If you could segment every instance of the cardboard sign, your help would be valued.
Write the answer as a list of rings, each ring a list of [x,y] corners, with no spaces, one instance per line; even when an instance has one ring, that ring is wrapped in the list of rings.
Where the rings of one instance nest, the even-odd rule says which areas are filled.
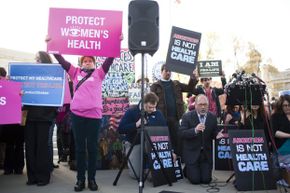
[[[116,115],[118,113],[122,114],[127,111],[129,107],[129,103],[128,98],[104,98],[103,101],[103,112],[102,110],[103,115]]]
[[[169,134],[168,129],[167,127],[153,126],[147,126],[146,125],[145,130],[148,134],[153,144],[153,147],[151,147],[149,142],[147,140],[146,143],[146,148],[148,153],[150,165],[150,168],[152,173],[152,177],[153,185],[154,187],[162,185],[167,184],[166,178],[165,178],[164,174],[161,169],[161,166],[158,161],[157,156],[154,152],[152,148],[153,148],[155,149],[160,159],[163,166],[165,172],[171,182],[176,182],[175,171],[175,169],[173,161],[171,144],[169,138]]]
[[[26,105],[39,106],[53,106],[58,107],[63,105],[64,98],[65,78],[65,72],[62,67],[58,64],[31,63],[9,63],[10,79],[18,82],[22,82],[22,89],[24,93],[22,97],[22,104]]]
[[[177,72],[184,74],[191,75],[194,69],[196,68],[200,42],[201,37],[201,33],[196,32],[172,26],[171,38],[168,50],[166,62],[167,67],[172,71]]]
[[[268,150],[265,136],[263,130],[254,130],[256,131],[248,130],[229,130],[229,137],[232,157],[236,180],[236,187],[239,191],[262,190],[276,189],[276,183],[273,177],[272,172],[273,171],[270,162]]]
[[[20,124],[22,115],[21,112],[21,98],[20,94],[21,88],[21,83],[17,82],[4,80],[0,80],[0,125],[3,124]]]
[[[136,105],[140,102],[141,98],[141,87],[142,85],[138,83],[133,83],[129,85],[128,96],[129,94],[129,104],[132,105]],[[150,84],[145,83],[144,86],[144,96],[145,94],[150,92]]]
[[[199,77],[210,77],[221,76],[222,74],[222,61],[220,60],[207,60],[205,61],[198,61],[198,71]]]
[[[50,8],[49,13],[49,18],[48,35],[51,39],[46,46],[49,53],[67,54],[76,55],[95,56],[116,57],[120,56],[120,39],[122,28],[122,11],[116,11],[94,10],[76,9]]]
[[[134,58],[131,54],[128,49],[122,49],[121,51],[121,55],[119,58],[115,58],[112,65],[110,67],[109,71],[106,75],[105,80],[103,80],[102,85],[102,96],[105,98],[117,98],[128,97],[128,86],[135,81],[135,63]],[[97,66],[101,66],[104,62],[106,58],[102,57],[97,57],[96,60],[96,64]]]
[[[235,130],[239,128],[235,125],[218,125],[218,128],[219,132],[222,128],[224,137],[219,139],[215,139],[215,170],[233,170],[232,159],[228,135],[228,131],[231,130]]]

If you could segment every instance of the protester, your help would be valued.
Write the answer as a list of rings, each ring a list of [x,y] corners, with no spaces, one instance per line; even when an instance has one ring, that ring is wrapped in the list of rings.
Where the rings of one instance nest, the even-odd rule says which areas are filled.
[[[1,125],[1,141],[6,142],[4,143],[3,156],[3,163],[4,175],[17,174],[21,174],[23,173],[24,163],[24,127],[19,124],[9,124],[5,125]],[[1,67],[0,68],[0,80],[8,80],[6,76],[7,74],[5,69]]]
[[[49,153],[49,144],[48,146],[49,138],[49,132],[54,120],[56,116],[56,107],[40,106],[36,106],[26,105],[22,108],[27,111],[27,117],[25,129],[25,143],[26,163],[28,182],[25,184],[30,185],[38,184],[36,185],[41,186],[47,185],[50,181],[51,165],[52,167],[51,156]],[[43,51],[36,52],[36,62],[41,63],[52,63],[51,56],[50,58],[49,54]]]
[[[273,138],[273,133],[271,129],[270,128],[270,118],[266,112],[265,111],[264,105],[263,103],[259,105],[251,105],[249,109],[246,113],[246,117],[244,125],[244,129],[253,130],[263,130],[266,138],[266,144],[268,145],[268,149],[271,150],[272,144],[271,138],[272,140]]]
[[[5,147],[6,145],[3,140],[2,130],[3,132],[2,125],[0,125],[0,169],[4,169],[4,165],[5,153]],[[0,67],[0,80],[6,80],[6,77],[7,73],[5,69],[6,68]]]
[[[201,81],[202,85],[197,86],[193,93],[194,95],[203,94],[207,96],[209,103],[209,112],[211,112],[217,116],[219,118],[221,118],[221,106],[219,98],[220,95],[224,94],[224,87],[226,84],[226,80],[224,74],[221,76],[222,88],[212,87],[211,84],[212,78],[210,77],[207,78],[205,77],[200,78],[200,83]],[[198,77],[197,73],[194,77]]]
[[[241,117],[242,119],[241,110],[241,106],[239,105],[227,105],[226,110],[226,112],[224,114],[224,118],[223,123],[227,125],[228,124],[235,125],[239,127],[237,128],[241,127]]]
[[[134,106],[127,110],[125,114],[122,118],[118,128],[119,134],[126,134],[126,150],[127,154],[132,144],[134,146],[130,155],[128,164],[129,170],[129,175],[133,178],[139,178],[140,158],[141,154],[140,137],[137,130],[141,127],[141,101],[139,104]],[[166,126],[166,121],[160,110],[156,110],[157,102],[158,104],[158,99],[157,95],[152,92],[148,92],[144,97],[144,105],[145,117],[144,121],[146,126]],[[131,166],[129,162],[133,165]],[[134,143],[135,140],[135,145]]]
[[[212,139],[219,138],[223,137],[222,131],[218,132],[216,115],[208,111],[209,105],[208,98],[204,95],[201,94],[196,96],[195,103],[195,110],[190,111],[186,113],[182,116],[181,124],[179,130],[179,134],[183,140],[183,158],[185,165],[185,175],[192,184],[207,184],[211,182],[212,178],[213,157],[212,152],[213,149],[212,144]]]
[[[176,80],[171,80],[171,72],[164,63],[161,68],[161,79],[156,82],[152,84],[150,90],[155,93],[159,97],[159,101],[156,108],[162,112],[166,119],[169,130],[170,138],[174,151],[176,154],[181,156],[181,142],[178,138],[178,133],[179,121],[185,111],[183,97],[182,93],[185,92],[192,93],[197,82],[195,77],[191,77],[188,84],[183,84]],[[195,75],[195,73],[192,74]]]
[[[102,116],[102,82],[111,65],[113,62],[114,58],[107,58],[100,68],[96,68],[95,62],[95,57],[91,56],[82,56],[80,60],[80,67],[76,67],[67,61],[59,54],[53,54],[57,60],[69,75],[71,80],[73,81],[74,89],[74,95],[71,104],[71,114],[72,128],[75,141],[75,145],[77,168],[77,182],[74,188],[75,192],[82,191],[85,187],[85,173],[87,167],[88,175],[87,179],[88,181],[88,188],[93,191],[98,190],[98,186],[96,183],[95,178],[97,159],[97,146],[99,130]],[[86,152],[88,155],[87,165],[86,163]],[[51,41],[48,36],[45,41]]]

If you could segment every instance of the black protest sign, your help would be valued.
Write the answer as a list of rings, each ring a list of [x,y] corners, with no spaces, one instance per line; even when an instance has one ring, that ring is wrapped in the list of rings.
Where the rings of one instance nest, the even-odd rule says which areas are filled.
[[[233,129],[237,129],[237,126],[235,125],[218,125],[218,130],[222,130],[223,128],[223,133],[224,137],[215,140],[215,170],[233,170],[232,161],[232,156],[231,156],[229,140],[228,135],[228,131]]]
[[[177,180],[183,179],[183,174],[181,162],[181,157],[178,157],[174,164],[175,169],[175,173],[176,179]]]
[[[239,191],[260,190],[276,189],[276,183],[273,177],[273,171],[270,163],[269,156],[266,139],[263,130],[254,130],[256,131],[248,130],[229,130],[229,137],[232,157],[235,174],[236,180],[236,187]]]
[[[196,66],[200,43],[201,35],[201,33],[196,32],[172,26],[171,38],[170,41],[167,55],[166,64],[169,70],[176,72],[178,72],[184,74],[191,75]]]
[[[162,185],[167,184],[167,183],[165,175],[167,176],[169,181],[174,182],[176,182],[175,171],[175,169],[173,161],[171,144],[169,138],[169,134],[168,129],[167,127],[153,126],[147,127],[146,125],[145,129],[150,139],[153,144],[152,148],[147,140],[146,145],[146,147],[149,158],[150,168],[152,173],[152,177],[153,185],[154,187]],[[164,169],[164,174],[162,171],[161,166],[158,160],[158,158],[159,158]],[[157,156],[155,153],[153,149],[154,148],[157,154]]]
[[[198,71],[199,77],[210,77],[221,76],[222,74],[222,61],[220,60],[207,60],[205,61],[198,61]]]

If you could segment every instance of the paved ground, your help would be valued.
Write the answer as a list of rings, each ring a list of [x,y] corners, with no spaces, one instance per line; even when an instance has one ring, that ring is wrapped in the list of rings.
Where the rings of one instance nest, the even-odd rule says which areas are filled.
[[[55,169],[52,175],[51,182],[49,185],[43,187],[33,186],[28,186],[25,184],[27,179],[26,176],[26,172],[22,175],[0,175],[0,193],[69,193],[73,192],[73,186],[75,181],[75,177],[76,173],[68,169],[68,166],[63,162],[58,169]],[[215,171],[214,176],[216,180],[216,187],[219,189],[210,189],[208,186],[194,185],[189,184],[187,180],[181,180],[173,184],[173,186],[164,185],[159,187],[153,187],[151,182],[146,181],[145,186],[142,191],[145,193],[159,193],[164,190],[176,192],[189,193],[195,192],[199,193],[216,192],[219,190],[221,193],[238,192],[234,187],[232,183],[225,184],[225,182],[231,174],[231,172],[225,171]],[[128,171],[124,170],[118,182],[117,186],[112,185],[115,178],[119,170],[98,170],[96,175],[96,179],[98,184],[100,188],[99,193],[135,193],[139,192],[138,182],[132,179],[128,175]],[[269,193],[284,192],[284,189],[277,188],[279,190],[263,191],[254,191],[258,193],[267,192]],[[82,192],[91,192],[90,190],[86,189]]]

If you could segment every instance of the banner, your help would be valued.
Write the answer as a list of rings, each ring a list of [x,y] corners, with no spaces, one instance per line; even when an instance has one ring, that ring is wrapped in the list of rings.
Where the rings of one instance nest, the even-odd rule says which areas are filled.
[[[220,60],[207,60],[205,61],[198,61],[198,71],[199,77],[210,77],[221,76],[222,74],[222,61]]]
[[[22,82],[22,89],[24,93],[22,97],[22,104],[26,105],[43,106],[54,106],[58,107],[63,105],[64,96],[65,78],[65,72],[62,67],[58,64],[29,63],[9,63],[10,79],[18,82]]]
[[[171,39],[170,41],[167,55],[166,64],[171,71],[178,72],[183,74],[192,75],[193,70],[196,68],[199,49],[201,36],[201,33],[196,32],[172,26],[172,30],[171,35]]]
[[[22,115],[21,110],[21,94],[20,96],[21,88],[21,83],[12,81],[0,80],[0,125],[5,124],[20,124]]]
[[[276,189],[276,182],[273,177],[273,173],[272,166],[270,163],[268,150],[267,143],[263,130],[254,130],[256,131],[248,130],[228,130],[232,157],[236,180],[236,188],[240,191],[246,191]]]
[[[102,85],[102,96],[105,98],[119,98],[128,97],[128,90],[129,85],[135,81],[135,63],[134,58],[130,53],[128,49],[122,49],[120,58],[115,58],[112,65],[111,66],[108,73],[106,75],[105,80],[103,80]],[[105,60],[107,58],[101,57],[97,57],[96,60],[96,64],[97,66],[101,66]]]
[[[51,8],[50,7],[49,14],[48,36],[52,39],[47,43],[47,49],[49,53],[95,56],[116,57],[120,57],[120,48],[121,42],[120,37],[122,33],[122,11],[116,11],[96,10],[76,9]]]

